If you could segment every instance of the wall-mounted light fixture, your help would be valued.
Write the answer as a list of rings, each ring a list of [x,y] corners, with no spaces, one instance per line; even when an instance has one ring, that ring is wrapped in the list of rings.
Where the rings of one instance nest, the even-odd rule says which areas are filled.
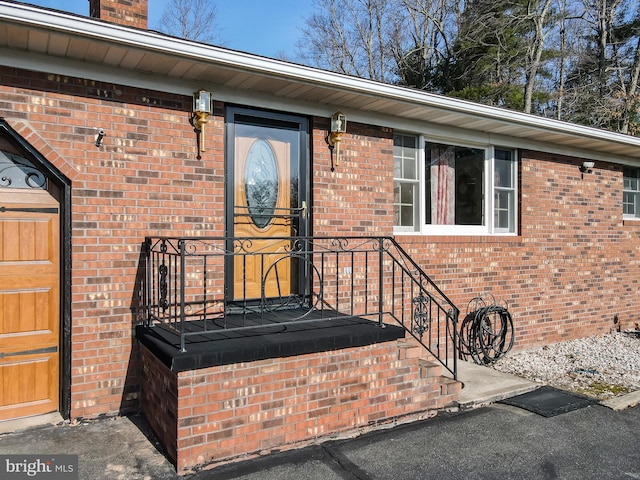
[[[189,120],[195,131],[198,135],[197,139],[198,147],[198,154],[197,158],[200,159],[200,153],[205,151],[205,126],[208,121],[207,117],[213,113],[212,97],[210,92],[201,89],[193,94],[193,112]]]
[[[94,143],[96,147],[100,148],[103,144],[104,137],[106,136],[105,130],[101,128],[96,130],[99,132],[95,135],[95,141]]]
[[[596,163],[593,161],[584,161],[580,167],[579,168],[579,169],[582,174],[587,173],[591,174]]]
[[[326,139],[327,142],[331,151],[332,163],[331,170],[334,171],[334,165],[338,167],[340,158],[339,145],[343,135],[346,131],[347,122],[346,115],[339,111],[334,113],[331,118],[330,129]],[[334,159],[334,151],[335,153],[335,162]]]

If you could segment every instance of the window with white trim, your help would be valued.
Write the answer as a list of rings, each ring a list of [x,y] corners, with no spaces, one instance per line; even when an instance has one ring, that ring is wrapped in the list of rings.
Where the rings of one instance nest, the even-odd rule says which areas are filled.
[[[517,175],[516,162],[514,157],[515,151],[499,148],[494,148],[494,205],[493,209],[494,213],[494,232],[499,232],[510,233],[516,231],[516,193]]]
[[[517,163],[515,150],[491,146],[472,146],[448,143],[425,141],[419,136],[396,134],[394,138],[394,215],[396,232],[417,232],[429,235],[447,234],[452,235],[513,234],[517,229]],[[424,149],[419,147],[424,141]]]
[[[394,224],[397,231],[417,231],[419,227],[418,203],[419,195],[419,171],[417,141],[417,137],[410,135],[394,135]]]
[[[623,218],[640,218],[640,168],[625,167],[623,170]]]

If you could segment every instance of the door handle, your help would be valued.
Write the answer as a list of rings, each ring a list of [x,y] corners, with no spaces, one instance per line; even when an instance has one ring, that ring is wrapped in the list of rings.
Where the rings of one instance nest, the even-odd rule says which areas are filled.
[[[303,199],[301,208],[300,210],[302,219],[307,219],[307,202],[304,200]]]

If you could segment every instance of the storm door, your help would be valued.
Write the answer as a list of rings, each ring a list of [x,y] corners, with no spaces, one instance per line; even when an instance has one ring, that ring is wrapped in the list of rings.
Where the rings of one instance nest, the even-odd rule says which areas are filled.
[[[227,261],[227,299],[232,300],[254,300],[268,298],[281,298],[296,295],[303,276],[299,257],[291,255],[292,244],[291,237],[307,235],[309,222],[307,164],[308,154],[307,121],[302,117],[237,108],[229,108],[227,118],[227,169],[229,182],[227,186],[227,236],[235,239],[227,247],[234,252],[232,260]]]

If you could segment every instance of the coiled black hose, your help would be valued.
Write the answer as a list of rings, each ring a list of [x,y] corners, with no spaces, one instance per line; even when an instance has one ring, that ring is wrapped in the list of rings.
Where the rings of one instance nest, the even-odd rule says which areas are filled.
[[[483,297],[476,297],[469,302],[466,316],[461,324],[459,339],[460,346],[459,351],[462,359],[471,357],[475,363],[483,365],[494,363],[512,348],[514,340],[514,330],[512,317],[506,306],[498,305],[493,298],[491,303],[487,303]]]

